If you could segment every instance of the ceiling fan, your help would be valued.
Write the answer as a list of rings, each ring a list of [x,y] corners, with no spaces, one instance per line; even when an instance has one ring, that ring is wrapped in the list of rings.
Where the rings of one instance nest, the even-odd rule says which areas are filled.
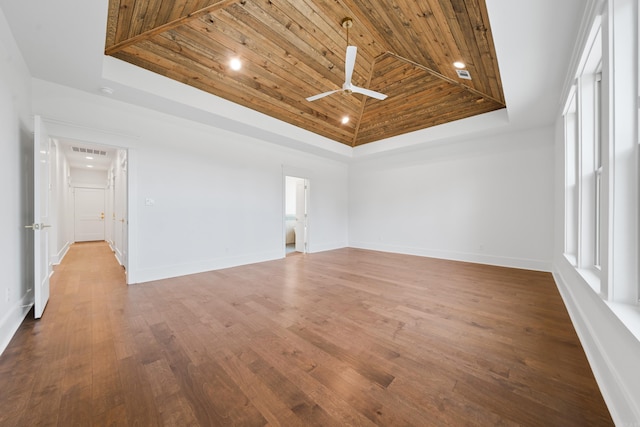
[[[337,92],[343,91],[348,94],[353,93],[358,93],[381,100],[387,99],[387,95],[367,89],[353,85],[351,82],[357,53],[357,46],[347,46],[345,62],[345,81],[341,89],[337,89],[311,96],[306,98],[307,101],[314,101]],[[353,23],[352,18],[344,18],[342,22],[342,26],[347,29],[347,45],[348,43],[348,30],[352,27]]]

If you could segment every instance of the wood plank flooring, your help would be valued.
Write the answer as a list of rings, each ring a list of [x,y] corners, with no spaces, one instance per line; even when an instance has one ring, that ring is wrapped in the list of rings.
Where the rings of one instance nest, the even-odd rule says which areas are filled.
[[[198,426],[308,426],[395,426],[605,426],[613,424],[574,330],[550,274],[351,249],[290,257],[281,260],[126,287],[122,269],[105,243],[74,244],[51,280],[52,295],[42,320],[26,319],[0,360],[0,426]]]

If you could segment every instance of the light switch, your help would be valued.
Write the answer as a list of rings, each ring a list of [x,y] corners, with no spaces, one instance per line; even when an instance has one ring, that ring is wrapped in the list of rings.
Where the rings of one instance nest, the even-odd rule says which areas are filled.
[[[148,206],[154,206],[155,204],[155,200],[151,198],[146,198],[145,201],[145,205]]]

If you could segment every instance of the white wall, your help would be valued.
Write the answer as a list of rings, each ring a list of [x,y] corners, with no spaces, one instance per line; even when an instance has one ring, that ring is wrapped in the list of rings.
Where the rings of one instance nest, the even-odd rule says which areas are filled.
[[[96,143],[129,148],[129,178],[132,190],[129,200],[130,252],[129,281],[139,282],[284,257],[284,170],[292,167],[303,172],[311,182],[309,250],[313,252],[343,247],[347,245],[347,164],[294,150],[119,102],[103,96],[89,94],[34,79],[34,110],[45,118],[50,133],[55,136]],[[146,206],[145,199],[153,199],[153,206]]]
[[[554,170],[552,129],[541,129],[501,135],[435,146],[355,163],[350,171],[349,229],[351,246],[379,250],[549,271],[551,267],[553,240],[553,178]]]
[[[0,282],[0,353],[3,351],[29,309],[21,306],[29,304],[32,300],[33,267],[33,233],[23,227],[33,222],[33,185],[32,181],[33,159],[33,126],[30,108],[30,75],[22,57],[15,44],[4,15],[0,9],[0,147],[2,151],[0,158],[0,193],[4,208],[0,210],[0,267],[3,276]]]

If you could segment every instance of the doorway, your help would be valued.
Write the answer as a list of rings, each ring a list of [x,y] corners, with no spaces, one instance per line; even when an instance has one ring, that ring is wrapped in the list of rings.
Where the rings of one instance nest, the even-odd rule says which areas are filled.
[[[52,174],[60,191],[53,193],[52,202],[58,215],[58,232],[57,250],[66,252],[70,244],[91,241],[104,241],[108,243],[119,263],[127,270],[128,266],[127,242],[128,238],[128,211],[127,207],[128,193],[127,164],[128,150],[111,146],[59,138],[54,138],[58,153],[57,159],[52,166],[56,172]],[[59,256],[58,262],[63,258]]]
[[[49,296],[49,278],[54,271],[53,266],[60,263],[73,243],[100,240],[105,241],[105,207],[107,191],[117,191],[108,184],[108,170],[120,153],[127,154],[126,150],[83,143],[51,136],[41,116],[36,116],[34,125],[33,158],[33,223],[25,226],[34,232],[34,317],[41,318]],[[126,195],[126,188],[118,190]]]
[[[128,218],[129,194],[129,182],[127,168],[130,150],[109,145],[114,135],[44,119],[36,114],[34,121],[34,136],[25,138],[30,141],[25,159],[32,166],[27,170],[31,184],[26,187],[25,211],[31,222],[24,227],[32,230],[33,238],[28,238],[27,243],[31,242],[27,256],[30,280],[33,284],[34,318],[41,318],[49,297],[49,279],[72,245],[77,241],[101,240],[109,243],[114,253],[122,253],[121,257],[115,256],[125,270],[127,284],[134,283],[128,270],[129,224]],[[86,223],[76,225],[76,188],[90,190],[86,196],[104,204],[99,216],[103,223],[101,227],[88,224],[91,216],[95,217],[97,212],[87,213]],[[119,218],[119,230],[106,220],[110,216]],[[80,201],[81,217],[90,200]],[[76,230],[81,232],[76,240]]]
[[[309,193],[310,189],[309,180],[305,178],[290,176],[285,176],[285,251],[286,255],[308,252],[309,220]]]

